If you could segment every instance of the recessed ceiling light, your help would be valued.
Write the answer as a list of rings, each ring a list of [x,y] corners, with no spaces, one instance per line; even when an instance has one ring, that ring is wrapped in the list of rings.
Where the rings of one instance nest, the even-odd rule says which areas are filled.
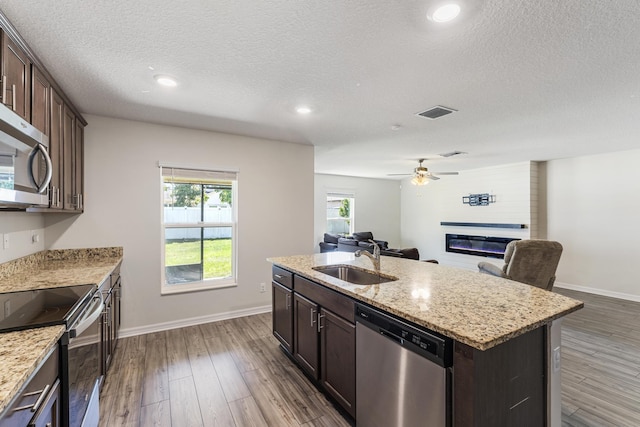
[[[174,78],[170,76],[166,75],[155,75],[154,78],[157,82],[159,84],[168,87],[173,87],[177,86],[177,80]]]
[[[449,3],[440,6],[433,10],[433,12],[428,15],[428,18],[433,21],[439,23],[448,22],[456,18],[459,14],[461,10],[460,5],[453,3]]]
[[[296,112],[299,114],[304,115],[309,114],[313,111],[312,110],[309,106],[302,105],[297,107],[296,108]]]

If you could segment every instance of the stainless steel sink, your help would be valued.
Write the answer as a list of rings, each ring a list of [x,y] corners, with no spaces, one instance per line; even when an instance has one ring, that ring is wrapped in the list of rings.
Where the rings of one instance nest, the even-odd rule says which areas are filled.
[[[382,274],[379,274],[374,271],[360,269],[349,265],[330,265],[324,266],[313,267],[314,270],[353,284],[364,285],[380,284],[398,280],[398,278]]]

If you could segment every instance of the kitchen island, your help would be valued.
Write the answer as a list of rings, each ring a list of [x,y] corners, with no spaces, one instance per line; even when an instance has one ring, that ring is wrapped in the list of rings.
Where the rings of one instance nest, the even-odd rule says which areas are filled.
[[[520,283],[479,273],[430,263],[387,257],[381,258],[381,274],[398,279],[386,283],[370,285],[355,285],[314,270],[314,267],[340,264],[368,270],[373,270],[371,260],[348,253],[331,252],[322,254],[282,257],[268,259],[277,267],[293,273],[292,293],[296,290],[295,279],[311,281],[318,286],[330,290],[356,302],[363,303],[415,325],[453,339],[452,396],[453,408],[452,412],[453,426],[478,425],[550,425],[549,414],[550,408],[559,406],[552,400],[561,398],[558,392],[551,396],[552,376],[550,358],[557,344],[551,345],[552,335],[550,325],[557,319],[583,307],[582,302]],[[524,424],[512,424],[527,419]]]

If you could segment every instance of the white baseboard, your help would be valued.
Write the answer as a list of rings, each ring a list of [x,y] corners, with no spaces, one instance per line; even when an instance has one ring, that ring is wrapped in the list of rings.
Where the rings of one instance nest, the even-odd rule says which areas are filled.
[[[272,305],[262,306],[221,313],[178,320],[170,322],[166,322],[138,327],[120,329],[119,336],[123,338],[157,332],[196,325],[214,322],[263,313],[271,312]]]
[[[556,282],[553,287],[557,287],[572,290],[594,294],[609,297],[627,300],[631,301],[640,302],[640,295],[623,293],[607,290],[564,283],[560,282]]]

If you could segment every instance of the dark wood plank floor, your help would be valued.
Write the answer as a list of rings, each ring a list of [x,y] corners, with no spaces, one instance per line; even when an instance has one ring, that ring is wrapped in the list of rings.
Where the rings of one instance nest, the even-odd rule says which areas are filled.
[[[586,306],[581,310],[564,317],[562,330],[562,425],[578,427],[587,426],[616,426],[631,427],[640,426],[640,303],[556,288],[556,292],[584,301]]]
[[[100,401],[101,426],[223,426],[227,427],[264,426],[325,426],[338,427],[350,425],[282,353],[272,335],[270,314],[259,315],[123,339],[119,344]],[[640,303],[632,302],[561,289],[555,289],[560,293],[585,301],[585,308],[566,317],[562,329],[563,358],[562,363],[562,427],[605,426],[640,427]]]

